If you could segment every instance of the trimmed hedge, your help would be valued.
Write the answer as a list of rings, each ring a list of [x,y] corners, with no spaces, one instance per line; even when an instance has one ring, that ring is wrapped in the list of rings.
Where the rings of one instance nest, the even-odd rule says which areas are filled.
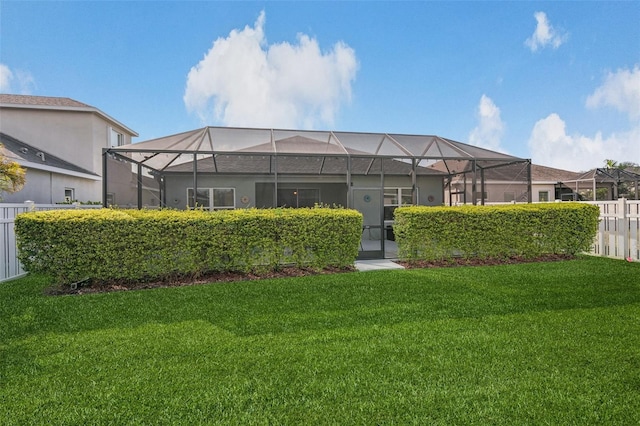
[[[550,203],[489,206],[429,207],[420,206],[396,208],[394,230],[400,258],[408,260],[438,260],[456,257],[505,258],[516,256],[531,258],[544,254],[566,254],[573,255],[584,251],[588,251],[597,233],[599,218],[599,210],[597,206],[578,203]]]
[[[275,270],[285,264],[318,268],[351,266],[357,257],[361,233],[362,215],[355,210],[320,208],[307,209],[245,209],[210,212],[198,210],[186,211],[164,210],[57,210],[20,214],[14,222],[18,240],[19,258],[26,271],[42,273],[55,277],[62,283],[76,282],[89,278],[95,280],[149,280],[181,275],[198,275],[210,272],[238,271],[242,272]]]

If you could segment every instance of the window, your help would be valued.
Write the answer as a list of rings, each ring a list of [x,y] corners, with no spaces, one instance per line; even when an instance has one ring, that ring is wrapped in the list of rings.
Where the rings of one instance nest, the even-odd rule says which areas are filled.
[[[303,207],[312,207],[316,204],[320,203],[320,193],[319,189],[307,188],[300,188],[280,189],[279,187],[277,197],[277,204],[281,207],[292,207],[296,208]]]
[[[413,203],[412,191],[411,188],[384,188],[384,220],[393,220],[394,211],[398,206],[407,205],[412,205]]]
[[[212,198],[213,202],[213,209],[230,209],[235,208],[235,189],[231,188],[212,188],[213,196]]]
[[[199,207],[211,210],[226,209],[235,209],[235,188],[198,188],[196,192],[196,203],[194,206],[193,194],[193,188],[187,188],[187,194],[188,204],[190,208]]]
[[[112,147],[116,147],[124,145],[124,135],[121,133],[117,132],[114,128],[110,128],[110,135],[109,133],[110,145]]]
[[[65,188],[64,193],[64,200],[66,203],[70,203],[74,201],[75,199],[75,192],[74,188]]]
[[[107,193],[106,196],[106,205],[105,207],[111,206],[115,206],[115,194],[113,193]]]
[[[549,200],[549,192],[547,191],[539,191],[538,198],[539,201],[542,202],[548,202]]]

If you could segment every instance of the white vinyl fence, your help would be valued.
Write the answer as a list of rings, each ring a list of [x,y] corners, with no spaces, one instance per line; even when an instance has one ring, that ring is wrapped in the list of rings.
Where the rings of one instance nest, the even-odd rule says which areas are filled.
[[[92,208],[102,208],[102,205],[80,205],[50,204],[35,204],[31,202],[21,203],[0,203],[0,282],[15,278],[25,274],[21,264],[18,260],[18,253],[14,225],[15,218],[18,214],[30,211],[35,211],[59,209]]]
[[[629,259],[633,261],[640,261],[640,200],[627,200],[622,198],[616,201],[594,201],[586,203],[597,205],[600,209],[600,216],[599,231],[596,239],[590,251],[596,255],[625,259]]]

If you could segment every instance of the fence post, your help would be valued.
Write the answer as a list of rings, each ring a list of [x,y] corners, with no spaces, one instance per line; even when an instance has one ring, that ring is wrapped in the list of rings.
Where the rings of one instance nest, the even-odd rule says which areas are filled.
[[[593,204],[597,205],[600,211],[599,216],[598,234],[596,238],[598,242],[598,250],[594,250],[595,254],[602,256],[606,256],[607,249],[605,245],[605,232],[608,226],[606,214],[606,206],[599,204]],[[559,200],[556,201],[560,202]]]
[[[619,204],[618,227],[620,238],[622,238],[622,257],[626,259],[629,255],[629,241],[630,239],[629,226],[626,207],[627,207],[626,198],[621,198],[618,200]]]
[[[24,202],[24,203],[26,207],[26,211],[31,212],[35,211],[35,202],[33,201],[28,200]]]

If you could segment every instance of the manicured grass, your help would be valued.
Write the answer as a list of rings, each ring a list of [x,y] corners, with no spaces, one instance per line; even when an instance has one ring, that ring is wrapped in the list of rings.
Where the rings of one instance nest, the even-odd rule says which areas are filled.
[[[0,285],[0,425],[51,424],[517,424],[640,424],[640,264],[585,256],[573,261],[515,265],[356,273],[76,296],[44,296],[43,289],[51,283],[45,277],[29,277]]]

